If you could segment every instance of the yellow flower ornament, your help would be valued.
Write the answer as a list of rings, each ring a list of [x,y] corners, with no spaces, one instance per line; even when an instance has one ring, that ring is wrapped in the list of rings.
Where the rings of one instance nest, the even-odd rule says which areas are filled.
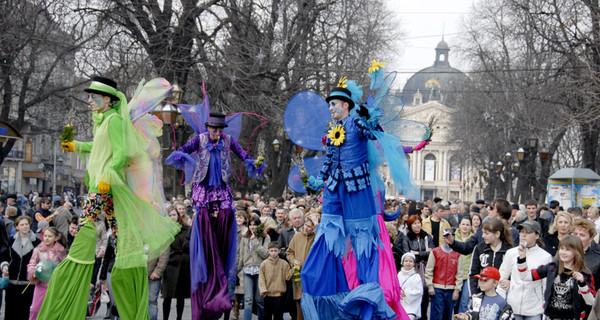
[[[328,137],[333,145],[338,146],[339,146],[344,142],[345,138],[345,131],[342,125],[340,123],[339,125],[332,127],[331,128],[328,132]]]
[[[368,70],[368,73],[371,74],[377,71],[381,68],[385,66],[387,64],[384,62],[379,62],[375,59],[374,59],[371,65]]]

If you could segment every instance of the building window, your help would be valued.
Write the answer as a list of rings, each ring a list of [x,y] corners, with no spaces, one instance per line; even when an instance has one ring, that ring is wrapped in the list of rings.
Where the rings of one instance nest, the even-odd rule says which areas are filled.
[[[433,199],[435,195],[435,190],[425,189],[427,190],[423,190],[423,195],[422,197],[423,201],[433,200]]]
[[[435,181],[436,169],[436,157],[432,154],[426,154],[424,158],[424,175],[423,180],[426,181]]]
[[[457,156],[455,155],[451,157],[450,161],[449,180],[452,181],[461,181],[462,165]]]

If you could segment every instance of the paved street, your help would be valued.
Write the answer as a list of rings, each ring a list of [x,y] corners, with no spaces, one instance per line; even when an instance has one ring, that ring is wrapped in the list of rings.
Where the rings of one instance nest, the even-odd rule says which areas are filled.
[[[186,299],[185,302],[186,302],[183,315],[183,320],[191,320],[191,312],[190,299]],[[87,319],[103,319],[106,312],[106,306],[104,303],[98,313],[99,316],[91,317]],[[174,300],[172,301],[171,312],[168,320],[176,320],[176,301]],[[162,319],[162,299],[159,299],[159,315],[158,319]],[[283,316],[285,320],[291,319],[288,313]],[[240,319],[243,319],[243,310],[240,313]],[[252,319],[258,319],[258,317],[254,314]]]

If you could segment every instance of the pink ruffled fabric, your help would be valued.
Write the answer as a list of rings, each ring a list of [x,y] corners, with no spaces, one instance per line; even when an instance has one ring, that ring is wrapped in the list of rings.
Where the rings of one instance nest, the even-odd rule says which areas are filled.
[[[399,284],[389,236],[382,214],[377,216],[380,231],[380,238],[383,244],[383,249],[379,246],[379,264],[380,284],[384,292],[386,302],[394,310],[397,315],[399,320],[410,320],[408,315],[400,303],[402,290]],[[359,286],[357,275],[356,262],[353,252],[349,252],[347,256],[342,259],[348,285],[351,290]]]

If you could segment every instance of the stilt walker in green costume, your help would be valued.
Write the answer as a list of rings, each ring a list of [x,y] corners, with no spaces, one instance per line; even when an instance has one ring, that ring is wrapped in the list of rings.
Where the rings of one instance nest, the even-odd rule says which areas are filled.
[[[148,319],[148,284],[146,266],[148,260],[157,257],[168,247],[179,230],[179,226],[163,215],[159,203],[163,196],[161,171],[159,163],[160,149],[156,138],[160,133],[161,122],[146,113],[172,90],[170,84],[165,79],[154,79],[138,89],[130,111],[125,95],[116,89],[116,82],[106,78],[94,77],[89,88],[84,90],[88,93],[88,102],[93,112],[93,128],[94,140],[90,142],[64,142],[60,147],[66,151],[89,155],[86,182],[89,192],[87,202],[80,218],[80,229],[67,257],[55,270],[50,281],[47,293],[39,315],[39,319],[84,319],[95,257],[96,229],[93,223],[103,211],[117,240],[117,254],[112,273],[112,286],[117,308],[122,319]]]

